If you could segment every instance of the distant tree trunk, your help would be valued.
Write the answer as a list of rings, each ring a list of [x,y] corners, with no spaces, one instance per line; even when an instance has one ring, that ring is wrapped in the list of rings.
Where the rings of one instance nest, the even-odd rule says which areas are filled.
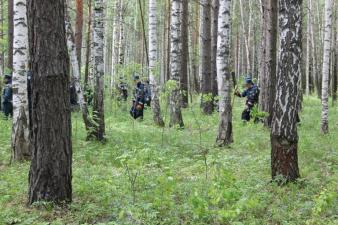
[[[32,80],[32,124],[33,128],[31,134],[32,161],[29,176],[29,204],[40,201],[49,201],[57,203],[71,202],[72,198],[72,154],[71,131],[71,122],[69,86],[69,63],[67,51],[66,36],[64,20],[65,16],[64,14],[65,4],[64,0],[55,0],[51,1],[39,0],[28,0],[28,9],[29,44],[30,52],[30,69],[33,73]]]
[[[211,35],[212,42],[211,57],[211,64],[212,70],[211,68],[212,77],[211,82],[212,80],[212,89],[213,97],[217,96],[218,94],[217,75],[217,50],[218,30],[218,24],[219,4],[219,0],[213,0],[212,3],[212,14]]]
[[[277,61],[277,27],[278,21],[277,8],[278,0],[262,0],[263,7],[263,11],[262,42],[262,58],[260,72],[260,91],[261,89],[259,104],[261,110],[269,113],[269,117],[265,120],[265,125],[269,127],[271,125],[271,121],[273,112],[273,107],[275,99],[276,91],[276,79]]]
[[[182,69],[180,82],[180,86],[182,93],[182,107],[187,107],[189,102],[188,89],[188,72],[189,52],[189,1],[182,1],[182,31]]]
[[[72,72],[73,82],[77,93],[78,101],[79,104],[82,112],[83,122],[84,120],[85,127],[88,133],[89,134],[94,127],[94,124],[90,117],[90,116],[86,100],[85,100],[83,91],[81,86],[80,77],[80,72],[78,64],[79,64],[78,59],[78,55],[76,51],[76,47],[74,35],[68,15],[66,15],[65,19],[67,43],[68,50],[70,58],[70,60],[72,68]]]
[[[212,79],[211,52],[211,5],[209,0],[202,0],[201,21],[201,39],[200,43],[201,45],[200,49],[201,65],[200,69],[201,71],[201,91],[202,93],[201,106],[203,113],[208,115],[212,114],[213,110],[212,91]]]
[[[8,0],[8,38],[7,36],[8,44],[8,58],[7,65],[8,69],[12,71],[13,69],[13,41],[14,23],[13,17],[14,15],[14,0]]]
[[[311,29],[311,15],[310,8],[311,1],[308,1],[307,18],[308,18],[307,22],[307,26],[306,43],[306,61],[305,78],[306,83],[305,88],[306,86],[305,91],[306,95],[309,96],[310,94],[310,74],[311,48],[311,33],[310,35]]]
[[[21,160],[30,159],[31,154],[29,147],[29,124],[28,120],[29,116],[28,110],[27,77],[28,55],[28,40],[27,17],[26,15],[27,9],[25,0],[14,0],[14,22],[13,61],[13,121],[12,140],[13,160],[19,161]]]
[[[333,86],[332,90],[333,94],[332,98],[333,106],[335,106],[337,102],[337,98],[338,78],[338,12],[337,10],[336,17],[336,36],[335,47],[334,52],[335,50],[334,57],[334,68],[332,82],[332,86]]]
[[[94,0],[94,17],[93,30],[94,38],[93,36],[94,47],[93,51],[94,63],[94,67],[95,85],[93,103],[93,118],[97,125],[90,136],[94,137],[101,142],[104,138],[105,131],[104,110],[104,87],[105,89],[104,82],[104,50],[103,52],[104,44],[104,7],[103,0]]]
[[[155,124],[162,127],[165,125],[163,120],[161,116],[161,112],[159,98],[157,81],[157,77],[155,75],[157,71],[158,66],[157,51],[157,19],[156,12],[157,14],[156,0],[149,0],[149,80],[150,80],[152,104],[151,105],[153,112],[153,117]]]
[[[120,41],[120,31],[119,27],[120,23],[121,0],[116,0],[114,12],[115,12],[113,26],[113,44],[112,63],[113,68],[112,71],[112,75],[110,87],[110,94],[112,94],[114,89],[115,80],[117,79],[116,77],[118,74],[119,59]]]
[[[245,51],[246,55],[245,54],[246,60],[246,72],[247,74],[251,72],[250,52],[249,41],[249,34],[247,31],[245,23],[245,19],[247,15],[244,15],[244,9],[243,0],[239,0],[240,4],[241,23],[241,24],[243,35],[244,43],[245,47]],[[252,0],[248,0],[250,1]]]
[[[231,15],[231,0],[220,0],[220,5],[218,21],[218,37],[217,66],[217,70],[219,101],[219,128],[216,142],[220,146],[230,145],[233,141],[232,128],[232,117],[231,94],[231,85],[230,62],[230,49]]]
[[[329,124],[328,120],[329,114],[329,82],[330,60],[331,46],[332,24],[332,12],[333,0],[325,0],[325,18],[324,41],[323,61],[323,65],[322,90],[322,105],[321,128],[321,132],[325,134],[329,132]]]
[[[179,86],[180,74],[182,70],[182,44],[181,21],[181,16],[182,0],[171,0],[171,52],[170,56],[171,66],[171,79],[175,85],[171,91],[169,99],[170,109],[170,127],[178,125],[181,127],[184,127],[184,124],[181,111],[181,95]]]
[[[125,42],[124,25],[124,16],[126,8],[125,10],[125,5],[123,0],[121,0],[119,21],[119,47],[118,54],[119,52],[118,63],[119,65],[123,65],[124,63],[125,57],[124,53],[125,49]]]
[[[89,73],[91,50],[91,43],[92,17],[92,0],[88,0],[88,21],[87,30],[86,49],[86,58],[84,83],[84,90],[86,91],[89,87],[88,88]],[[85,96],[85,100],[87,103],[87,100]]]
[[[286,182],[290,181],[294,181],[299,178],[298,157],[297,153],[298,145],[297,120],[299,105],[301,79],[302,35],[302,29],[301,6],[302,0],[296,0],[292,1],[286,0],[279,0],[279,19],[280,35],[279,52],[278,81],[276,87],[277,90],[272,123],[271,138],[271,144],[272,150],[271,155],[272,179],[281,182],[280,178],[284,178]],[[293,43],[291,46],[289,43]]]
[[[76,0],[76,17],[75,36],[75,42],[77,55],[78,65],[81,71],[81,64],[82,46],[83,27],[83,0]],[[81,73],[79,74],[81,78]]]

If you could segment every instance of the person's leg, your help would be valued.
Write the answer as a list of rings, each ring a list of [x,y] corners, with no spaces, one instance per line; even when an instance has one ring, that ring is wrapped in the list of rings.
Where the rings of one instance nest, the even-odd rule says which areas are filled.
[[[250,121],[250,110],[249,109],[245,109],[242,113],[242,121]]]

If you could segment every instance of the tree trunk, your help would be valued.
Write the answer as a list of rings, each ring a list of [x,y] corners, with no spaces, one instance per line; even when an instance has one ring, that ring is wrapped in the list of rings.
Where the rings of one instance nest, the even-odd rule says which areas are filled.
[[[82,44],[83,26],[83,0],[76,0],[76,17],[75,36],[75,41],[77,56],[78,65],[81,71],[81,62],[82,48]],[[81,78],[81,73],[79,74]]]
[[[171,91],[169,99],[170,109],[170,122],[169,127],[177,126],[184,127],[184,124],[181,111],[181,94],[179,86],[180,74],[182,70],[182,43],[181,22],[181,18],[182,0],[171,0],[171,52],[170,56],[171,66],[171,79],[173,82],[174,86]]]
[[[124,63],[125,57],[124,53],[125,49],[125,42],[124,25],[124,21],[125,7],[126,7],[123,0],[121,0],[119,22],[119,48],[118,52],[119,54],[118,63],[119,65],[123,65]]]
[[[14,23],[13,58],[13,118],[12,141],[13,160],[18,161],[29,159],[31,155],[29,147],[29,124],[28,120],[29,116],[28,109],[27,77],[28,55],[28,39],[27,18],[26,13],[27,11],[26,0],[14,0],[14,17],[15,25]]]
[[[72,81],[75,87],[77,93],[78,101],[79,104],[82,112],[82,116],[87,131],[89,135],[91,131],[94,127],[94,124],[90,117],[90,116],[86,100],[85,100],[80,80],[80,72],[79,68],[78,55],[76,51],[76,47],[74,35],[68,15],[66,15],[65,20],[66,32],[67,42],[67,46],[70,58],[71,65],[72,71]]]
[[[216,142],[220,146],[224,146],[228,145],[233,142],[232,127],[232,117],[231,94],[231,85],[230,62],[230,49],[231,15],[231,0],[220,0],[220,5],[218,21],[218,31],[217,72],[218,85],[219,101],[219,128]]]
[[[301,79],[302,35],[302,31],[301,6],[302,0],[296,0],[292,1],[286,0],[279,0],[279,24],[280,32],[278,77],[276,98],[274,106],[271,135],[271,145],[272,149],[271,156],[272,179],[280,183],[283,182],[294,181],[299,178],[298,159],[297,152],[298,144],[297,121],[299,105]]]
[[[212,114],[213,110],[212,91],[212,79],[211,52],[211,6],[209,0],[202,0],[201,21],[201,36],[200,42],[201,46],[200,50],[201,64],[201,91],[202,93],[201,106],[203,113],[208,115]]]
[[[110,94],[112,94],[114,89],[115,80],[117,79],[116,77],[118,74],[119,53],[120,47],[120,31],[119,27],[120,23],[120,15],[122,14],[118,13],[121,11],[121,0],[116,0],[115,4],[115,8],[114,12],[115,12],[114,18],[113,29],[113,45],[112,62],[112,66],[113,66],[111,82],[110,87]]]
[[[87,31],[86,50],[86,59],[84,79],[84,89],[86,92],[89,87],[88,88],[89,74],[90,61],[91,49],[91,43],[92,17],[92,0],[88,0],[88,20]],[[87,103],[87,100],[85,96],[85,100]]]
[[[307,18],[308,18],[307,22],[307,26],[306,43],[306,62],[305,77],[306,79],[305,92],[308,97],[310,94],[310,71],[311,45],[311,33],[310,35],[311,29],[311,14],[310,10],[311,6],[310,7],[311,1],[308,1],[308,5],[307,14],[308,14]]]
[[[7,67],[11,72],[13,69],[13,40],[14,26],[14,22],[13,18],[14,14],[14,0],[8,0],[8,38],[7,36],[8,44],[8,56]]]
[[[212,19],[211,30],[212,34],[211,35],[212,43],[212,47],[211,51],[212,55],[211,54],[212,80],[211,78],[212,84],[212,89],[213,97],[216,97],[218,94],[217,75],[217,50],[218,30],[218,24],[219,4],[219,0],[213,0],[212,3]]]
[[[241,20],[241,24],[243,35],[244,42],[245,46],[246,68],[246,72],[247,74],[251,72],[250,52],[249,41],[249,35],[247,31],[245,23],[244,6],[242,2],[244,0],[240,0],[240,8]],[[248,0],[250,1],[252,0]]]
[[[93,39],[94,47],[93,51],[94,63],[94,67],[95,85],[93,103],[93,118],[96,123],[95,128],[90,136],[95,138],[99,141],[103,141],[105,132],[104,111],[104,50],[103,52],[104,44],[104,9],[103,0],[94,0],[94,15],[93,32],[94,36]]]
[[[323,59],[323,63],[322,90],[322,105],[321,128],[321,132],[325,134],[329,132],[329,124],[328,120],[329,108],[329,81],[330,59],[331,46],[332,24],[332,10],[333,0],[325,0],[325,16],[324,39],[324,44]]]
[[[273,111],[273,105],[275,100],[276,90],[276,79],[277,61],[276,63],[277,55],[277,27],[278,21],[277,8],[278,0],[262,0],[263,6],[262,46],[262,59],[260,73],[260,95],[259,104],[261,110],[269,113],[268,117],[265,121],[265,125],[269,127],[271,123]]]
[[[189,52],[189,1],[182,1],[182,28],[181,26],[182,32],[182,69],[180,82],[180,86],[182,93],[182,107],[187,107],[189,102],[188,89],[188,72]]]
[[[153,117],[155,124],[162,127],[164,126],[164,122],[161,116],[161,112],[159,98],[157,79],[155,75],[157,70],[158,61],[157,58],[157,21],[156,12],[157,14],[156,0],[149,0],[149,77],[151,89],[151,94],[152,102],[151,106],[153,111]]]
[[[71,122],[69,86],[69,63],[67,51],[65,26],[64,21],[65,16],[64,12],[65,8],[65,4],[64,0],[55,0],[51,1],[39,0],[28,0],[28,16],[30,59],[30,69],[32,72],[32,130],[31,137],[32,161],[29,176],[29,204],[40,201],[51,201],[56,203],[71,202],[72,198],[72,154],[71,131]],[[40,18],[48,18],[48,20],[43,20]]]
[[[336,13],[336,37],[334,53],[334,67],[333,71],[332,86],[333,86],[332,91],[333,93],[332,98],[332,102],[333,106],[335,106],[337,102],[337,98],[338,78],[338,10]],[[338,9],[338,6],[337,7]]]

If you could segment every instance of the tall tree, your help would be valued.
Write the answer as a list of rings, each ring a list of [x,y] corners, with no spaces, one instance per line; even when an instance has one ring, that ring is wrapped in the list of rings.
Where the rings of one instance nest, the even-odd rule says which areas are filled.
[[[90,61],[91,49],[92,45],[91,45],[92,23],[92,0],[88,0],[88,20],[87,29],[86,48],[86,61],[85,65],[84,84],[84,89],[86,92],[89,88],[88,85],[89,75]],[[85,97],[86,99],[86,96]],[[87,99],[86,100],[87,102]]]
[[[211,54],[211,72],[212,76],[211,81],[213,97],[217,96],[218,94],[217,75],[217,50],[218,30],[218,24],[219,4],[219,0],[213,0],[212,3],[212,14],[211,19],[212,17],[211,32],[212,45]]]
[[[114,89],[114,85],[116,77],[118,73],[119,60],[120,40],[120,31],[119,27],[120,23],[121,0],[115,0],[114,16],[113,29],[113,44],[112,61],[112,65],[113,67],[111,80],[110,87],[111,91],[110,89],[111,94],[113,89]]]
[[[322,68],[323,73],[322,78],[322,105],[321,128],[321,132],[325,134],[329,132],[329,124],[328,119],[329,115],[329,84],[330,62],[331,45],[332,25],[332,12],[333,0],[325,0],[325,19],[324,36],[324,40],[323,63]]]
[[[171,79],[175,85],[171,91],[169,99],[170,109],[170,127],[178,125],[181,127],[184,127],[184,124],[181,111],[181,94],[179,86],[180,74],[182,70],[182,43],[181,22],[181,18],[182,0],[171,0],[171,47],[170,52],[171,50],[170,56],[171,66],[170,70],[171,74]]]
[[[212,91],[212,84],[211,51],[211,4],[209,0],[202,0],[201,17],[201,36],[200,34],[201,40],[200,42],[201,46],[200,50],[201,64],[201,86],[202,98],[201,105],[203,113],[208,114],[212,114],[213,110]]]
[[[94,46],[93,52],[94,62],[94,68],[95,84],[94,95],[93,114],[93,118],[96,123],[95,130],[94,128],[92,134],[97,140],[102,141],[104,138],[105,131],[104,110],[104,25],[104,5],[103,0],[95,0],[94,3],[93,40]]]
[[[272,149],[271,156],[272,178],[274,180],[281,181],[278,179],[282,178],[286,181],[294,181],[299,177],[298,158],[297,152],[298,148],[297,120],[299,107],[301,77],[302,47],[302,19],[301,10],[302,0],[279,0],[279,22],[280,36],[278,66],[278,74],[277,91],[274,106],[271,135],[271,145]]]
[[[8,38],[7,36],[8,44],[8,58],[7,65],[8,69],[13,70],[13,40],[14,26],[14,22],[13,18],[14,14],[14,0],[8,0]]]
[[[231,94],[231,85],[230,62],[230,43],[231,21],[231,0],[219,0],[220,4],[218,22],[218,31],[217,72],[218,85],[219,101],[219,127],[217,139],[217,144],[220,146],[228,145],[233,142],[232,127],[232,117]]]
[[[189,102],[188,91],[188,72],[189,52],[189,1],[182,1],[182,31],[182,69],[180,81],[180,86],[182,93],[182,105],[183,107],[187,107]]]
[[[27,17],[26,15],[27,11],[26,0],[14,0],[14,21],[13,62],[13,121],[12,140],[13,160],[20,160],[29,159],[31,155],[29,147],[29,125],[28,120],[29,116],[28,107],[27,78],[28,54],[28,40]]]
[[[158,89],[156,73],[157,71],[158,60],[157,55],[157,18],[156,14],[157,14],[156,0],[149,0],[149,80],[150,80],[152,104],[151,106],[153,111],[153,118],[156,125],[160,126],[164,126],[164,122],[161,116],[161,111],[160,106]]]
[[[273,112],[273,106],[275,99],[276,92],[276,88],[277,52],[277,29],[278,19],[277,10],[278,0],[262,0],[263,13],[262,36],[262,58],[260,72],[260,90],[261,90],[259,103],[261,110],[269,113],[269,115],[265,122],[265,126],[270,126]]]
[[[39,201],[50,201],[59,203],[72,201],[72,154],[71,131],[71,122],[69,86],[69,63],[67,50],[65,26],[64,22],[65,14],[65,0],[59,0],[47,1],[43,0],[28,0],[28,18],[29,38],[30,60],[30,69],[32,72],[32,124],[31,137],[32,161],[29,176],[29,204]]]
[[[332,92],[333,92],[332,101],[334,106],[337,102],[337,98],[338,78],[338,5],[337,3],[336,20],[336,37],[335,44],[334,55],[334,59],[335,59],[333,63],[334,63],[333,75],[332,84],[333,85]]]
[[[76,0],[76,16],[75,35],[75,43],[76,47],[77,57],[79,68],[81,68],[81,64],[82,46],[83,26],[83,0]],[[81,77],[81,74],[80,75]]]

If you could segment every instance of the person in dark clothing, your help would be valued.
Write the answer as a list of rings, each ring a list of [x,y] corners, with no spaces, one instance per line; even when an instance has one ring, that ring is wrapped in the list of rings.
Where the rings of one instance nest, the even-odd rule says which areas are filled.
[[[76,90],[75,85],[74,83],[71,83],[70,88],[70,100],[71,106],[77,106],[78,104],[77,98],[77,94]]]
[[[12,80],[10,75],[5,75],[4,80],[5,85],[3,90],[2,97],[2,107],[4,114],[6,118],[9,116],[13,117],[13,113],[12,96]]]
[[[246,84],[246,90],[242,93],[241,93],[237,90],[236,89],[235,95],[239,97],[245,97],[247,98],[246,102],[246,106],[243,112],[242,113],[242,120],[245,121],[250,121],[251,117],[251,112],[254,107],[254,106],[258,104],[259,96],[259,89],[257,85],[253,83],[252,79],[249,77],[247,77],[245,82]]]
[[[140,80],[139,76],[135,76],[134,78],[135,86],[133,103],[132,107],[130,111],[131,116],[135,119],[136,119],[138,118],[143,119],[144,108],[145,100],[145,87],[143,83]]]

